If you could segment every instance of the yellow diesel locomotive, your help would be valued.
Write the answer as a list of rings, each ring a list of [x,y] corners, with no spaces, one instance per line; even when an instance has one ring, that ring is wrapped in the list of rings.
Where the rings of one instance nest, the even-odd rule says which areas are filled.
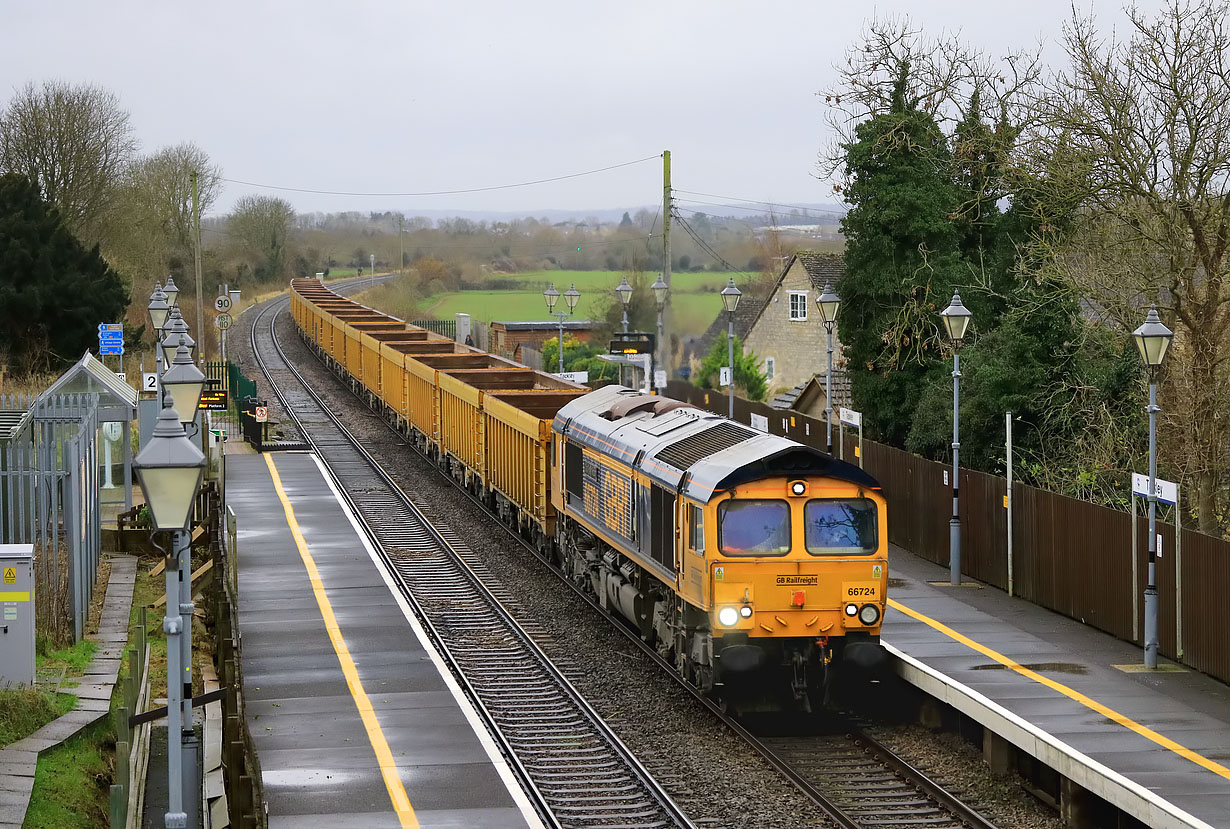
[[[766,703],[811,708],[838,665],[873,670],[885,660],[878,641],[887,588],[887,514],[878,483],[859,468],[787,438],[770,435],[682,402],[614,385],[593,391],[466,346],[340,297],[313,279],[292,282],[292,311],[303,338],[397,429],[553,560],[560,569],[612,613],[625,619],[693,684],[744,709]]]

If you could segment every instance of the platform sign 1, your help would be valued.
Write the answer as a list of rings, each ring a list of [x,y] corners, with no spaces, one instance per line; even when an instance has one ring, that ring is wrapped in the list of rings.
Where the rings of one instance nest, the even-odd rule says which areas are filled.
[[[1162,503],[1173,505],[1177,502],[1178,496],[1177,483],[1155,477],[1155,488],[1157,500]],[[1132,486],[1133,494],[1143,498],[1148,498],[1148,476],[1134,473],[1132,477]]]
[[[719,385],[724,387],[731,385],[731,368],[728,366],[722,366],[719,370]]]

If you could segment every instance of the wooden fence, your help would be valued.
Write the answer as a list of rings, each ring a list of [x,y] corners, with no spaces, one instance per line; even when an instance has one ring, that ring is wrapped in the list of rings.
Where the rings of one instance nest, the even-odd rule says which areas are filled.
[[[220,543],[214,545],[213,579],[209,605],[216,643],[215,664],[220,687],[225,691],[222,703],[222,745],[221,756],[224,779],[226,807],[230,826],[245,829],[267,826],[259,764],[247,723],[242,692],[241,645],[237,613],[238,581],[237,559],[238,555],[236,516],[230,508],[222,508],[220,500],[216,500],[215,527]]]
[[[122,684],[122,705],[113,712],[116,733],[114,782],[109,789],[110,826],[114,829],[130,826],[139,826],[141,822],[140,805],[143,799],[140,792],[146,778],[151,726],[148,722],[132,727],[129,717],[144,712],[150,704],[149,655],[147,609],[141,606],[134,645],[126,650],[128,672]]]
[[[1012,594],[1143,646],[1143,594],[1147,572],[1147,518],[1138,513],[1137,550],[1132,550],[1132,517],[1127,513],[1014,482],[1013,489]],[[1158,521],[1163,553],[1158,560],[1159,640],[1161,654],[1230,683],[1230,638],[1224,634],[1230,620],[1230,542],[1183,529],[1180,560],[1173,524]],[[949,560],[949,520],[951,513],[950,467],[879,443],[864,441],[864,468],[879,480],[889,504],[889,541],[945,567]],[[984,473],[962,469],[959,486],[963,574],[1001,589],[1008,590],[1006,479]],[[751,424],[753,415],[767,419],[768,431],[823,449],[826,441],[824,420],[736,398],[735,419]],[[673,381],[666,390],[668,395],[725,415],[727,406],[725,394]],[[855,462],[857,436],[846,430],[844,458]]]

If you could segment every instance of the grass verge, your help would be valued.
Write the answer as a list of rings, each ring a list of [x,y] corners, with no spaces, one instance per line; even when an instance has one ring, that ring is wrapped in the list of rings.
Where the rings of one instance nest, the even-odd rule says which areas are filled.
[[[32,793],[24,827],[28,829],[72,829],[107,825],[109,818],[109,787],[113,781],[115,761],[115,736],[113,719],[108,717],[64,743],[40,754]],[[160,559],[155,556],[146,556],[138,564],[128,628],[129,643],[136,643],[141,607],[151,605],[163,592],[162,577],[150,577],[150,571]],[[153,696],[165,695],[166,643],[161,627],[161,613],[148,612],[147,620],[151,653],[151,680],[154,684]],[[67,665],[81,662],[83,649],[81,643],[73,648],[51,653],[47,656]],[[112,712],[123,704],[123,681],[128,674],[128,661],[125,655],[111,701]]]
[[[103,720],[69,740],[40,754],[32,794],[23,829],[87,829],[107,825],[109,820],[109,792],[114,766],[114,737],[110,720]]]
[[[50,692],[33,688],[14,688],[0,690],[0,747],[6,746],[30,735],[45,725],[73,709],[77,699],[74,695]]]

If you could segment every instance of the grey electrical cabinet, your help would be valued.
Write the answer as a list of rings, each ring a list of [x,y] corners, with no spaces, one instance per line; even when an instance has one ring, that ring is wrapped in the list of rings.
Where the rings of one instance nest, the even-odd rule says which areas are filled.
[[[18,685],[33,686],[35,677],[35,603],[33,569],[33,544],[0,544],[0,634],[0,687]]]

